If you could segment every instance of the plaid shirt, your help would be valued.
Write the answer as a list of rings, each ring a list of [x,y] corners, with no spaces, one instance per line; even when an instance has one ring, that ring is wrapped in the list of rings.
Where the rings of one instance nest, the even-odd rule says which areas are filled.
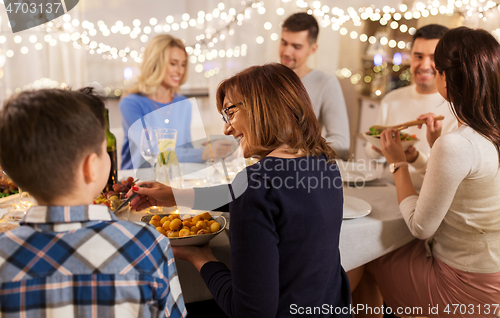
[[[6,318],[17,317],[115,317],[119,318],[132,317],[183,317],[187,315],[173,256],[168,239],[145,224],[120,221],[103,205],[88,205],[90,206],[58,207],[35,206],[29,209],[25,217],[21,220],[21,227],[0,235],[0,317]]]

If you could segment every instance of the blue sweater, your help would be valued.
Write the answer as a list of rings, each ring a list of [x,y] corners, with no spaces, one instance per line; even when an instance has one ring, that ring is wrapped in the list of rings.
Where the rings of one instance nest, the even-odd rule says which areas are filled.
[[[139,94],[130,94],[121,100],[119,104],[124,132],[124,138],[122,152],[122,164],[121,169],[136,169],[142,166],[145,162],[140,153],[140,140],[144,125],[148,128],[172,128],[178,130],[176,151],[179,161],[184,162],[202,162],[201,157],[202,148],[194,149],[192,143],[190,129],[192,106],[190,102],[183,96],[175,95],[171,103],[161,104],[163,103],[155,103],[147,97]]]
[[[341,178],[336,164],[328,164],[324,158],[313,157],[287,159],[268,157],[240,172],[230,188],[237,198],[224,207],[230,210],[231,271],[221,262],[209,262],[202,267],[201,275],[219,306],[231,317],[293,317],[303,313],[305,317],[351,317],[347,310],[350,304],[350,291],[348,279],[341,265],[339,249],[339,239],[343,210],[343,195]],[[195,189],[195,208],[202,208],[204,198],[217,196],[222,204],[229,195],[227,186]],[[344,314],[335,314],[335,309],[344,308]]]

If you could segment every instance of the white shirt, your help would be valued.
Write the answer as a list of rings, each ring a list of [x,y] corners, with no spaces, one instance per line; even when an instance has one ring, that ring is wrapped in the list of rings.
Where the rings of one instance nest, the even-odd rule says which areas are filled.
[[[350,144],[349,122],[344,98],[340,84],[337,78],[328,75],[318,70],[312,70],[307,74],[301,80],[306,89],[311,101],[313,109],[322,129],[322,135],[326,140],[330,147],[334,149],[338,157],[342,159],[348,159]]]
[[[483,273],[495,273],[500,271],[500,174],[498,153],[494,144],[465,124],[456,130],[437,139],[432,149],[420,194],[405,198],[400,204],[400,210],[412,234],[418,238],[427,239],[427,248],[428,252],[452,267],[465,271]]]

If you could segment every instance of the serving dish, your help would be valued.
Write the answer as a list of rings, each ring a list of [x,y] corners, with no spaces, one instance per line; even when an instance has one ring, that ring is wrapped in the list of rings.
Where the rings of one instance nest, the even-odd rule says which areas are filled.
[[[223,216],[216,216],[212,215],[212,219],[220,224],[220,228],[217,232],[208,234],[204,234],[181,237],[170,237],[169,239],[172,246],[202,246],[206,244],[215,237],[223,231],[226,227],[227,221]],[[154,215],[158,215],[162,218],[171,214],[152,214],[150,215],[146,215],[141,218],[141,221],[149,224],[149,223]]]
[[[381,143],[380,136],[376,136],[368,135],[367,133],[363,133],[362,136],[365,139],[369,142],[374,146],[379,149],[381,149]],[[401,141],[402,147],[403,145],[403,150],[405,151],[411,146],[418,142],[420,140],[415,138],[416,139]]]

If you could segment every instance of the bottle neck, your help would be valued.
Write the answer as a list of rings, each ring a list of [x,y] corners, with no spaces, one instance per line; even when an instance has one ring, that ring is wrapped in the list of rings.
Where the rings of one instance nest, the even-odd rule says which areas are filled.
[[[116,139],[114,135],[111,132],[109,128],[109,111],[106,107],[105,112],[105,116],[106,128],[105,133],[107,141],[107,151],[115,151],[116,149]]]
[[[109,131],[109,111],[106,107],[105,109],[105,117],[106,131]]]

